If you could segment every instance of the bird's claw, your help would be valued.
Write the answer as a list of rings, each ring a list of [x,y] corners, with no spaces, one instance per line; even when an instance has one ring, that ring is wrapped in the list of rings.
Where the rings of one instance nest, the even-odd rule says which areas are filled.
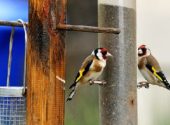
[[[141,81],[143,82],[139,82],[137,86],[137,88],[143,88],[141,87],[149,88],[149,83],[145,81]]]
[[[93,85],[94,83],[91,79],[89,82],[89,85]]]
[[[93,80],[95,81],[91,80],[89,81],[89,85],[97,84],[100,85],[105,85],[107,82],[103,80],[99,81],[100,80]]]

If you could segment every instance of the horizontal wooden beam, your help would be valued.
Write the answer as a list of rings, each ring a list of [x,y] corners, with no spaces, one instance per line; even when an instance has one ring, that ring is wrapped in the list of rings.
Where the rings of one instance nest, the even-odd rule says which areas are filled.
[[[60,30],[75,31],[85,32],[100,33],[109,33],[118,34],[120,33],[120,29],[119,28],[115,28],[101,27],[90,26],[78,25],[63,24],[59,24],[56,26],[56,30]],[[13,21],[4,21],[0,20],[0,25],[3,26],[15,26],[20,27],[24,26],[19,22]],[[25,23],[27,27],[28,25],[27,21],[26,23]]]

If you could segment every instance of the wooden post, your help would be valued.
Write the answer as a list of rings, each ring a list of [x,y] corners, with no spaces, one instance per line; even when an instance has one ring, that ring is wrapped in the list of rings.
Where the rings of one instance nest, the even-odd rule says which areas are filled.
[[[57,24],[61,23],[65,23],[66,7],[66,0],[29,0],[29,17],[28,36],[28,40],[27,63],[27,125],[64,125],[64,87],[63,83],[56,79],[56,75],[64,79],[65,79],[65,32],[58,30],[56,33],[56,28]]]
[[[136,82],[137,76],[136,69],[137,65],[136,60],[136,19],[135,0],[98,0],[98,18],[99,26],[106,27],[113,27],[120,28],[120,35],[108,34],[99,34],[99,46],[108,48],[108,50],[112,53],[113,57],[112,59],[108,61],[106,69],[103,75],[103,79],[107,81],[106,85],[100,88],[100,118],[101,125],[137,125],[137,87],[136,89],[137,80]]]

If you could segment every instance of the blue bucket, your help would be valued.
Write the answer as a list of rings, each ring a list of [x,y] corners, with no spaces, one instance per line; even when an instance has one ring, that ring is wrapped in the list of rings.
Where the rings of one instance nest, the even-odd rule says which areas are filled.
[[[9,86],[7,87],[8,65],[9,57],[8,59],[9,53],[9,49],[10,37],[12,28],[8,26],[0,26],[0,125],[25,125],[26,123],[26,97],[22,95],[23,86],[24,64],[25,41],[24,36],[24,32],[23,28],[21,28],[15,27],[15,30],[13,38],[12,57],[11,67],[10,72]],[[18,19],[19,18],[24,19],[26,22],[28,19],[28,5],[27,0],[7,0],[3,1],[0,1],[0,20],[8,20],[14,21]]]
[[[1,68],[0,70],[5,71],[0,73],[0,75],[4,77],[0,78],[2,79],[0,86],[0,125],[25,125],[26,123],[26,98],[23,94],[25,91],[24,76],[24,71],[25,55],[25,39],[22,37],[26,36],[24,35],[22,30],[17,28],[16,31],[14,27],[13,27],[9,37],[9,32],[8,32],[10,28],[4,29],[2,34],[4,33],[3,38],[1,43],[0,41],[0,57],[3,57],[4,61],[0,62]],[[1,30],[0,33],[1,35]],[[7,49],[8,51],[5,50]]]

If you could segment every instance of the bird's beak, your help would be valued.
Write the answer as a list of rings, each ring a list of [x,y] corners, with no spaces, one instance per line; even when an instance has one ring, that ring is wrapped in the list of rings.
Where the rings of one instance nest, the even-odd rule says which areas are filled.
[[[108,51],[106,55],[108,57],[110,57],[108,56],[113,57],[112,54],[111,55]]]

